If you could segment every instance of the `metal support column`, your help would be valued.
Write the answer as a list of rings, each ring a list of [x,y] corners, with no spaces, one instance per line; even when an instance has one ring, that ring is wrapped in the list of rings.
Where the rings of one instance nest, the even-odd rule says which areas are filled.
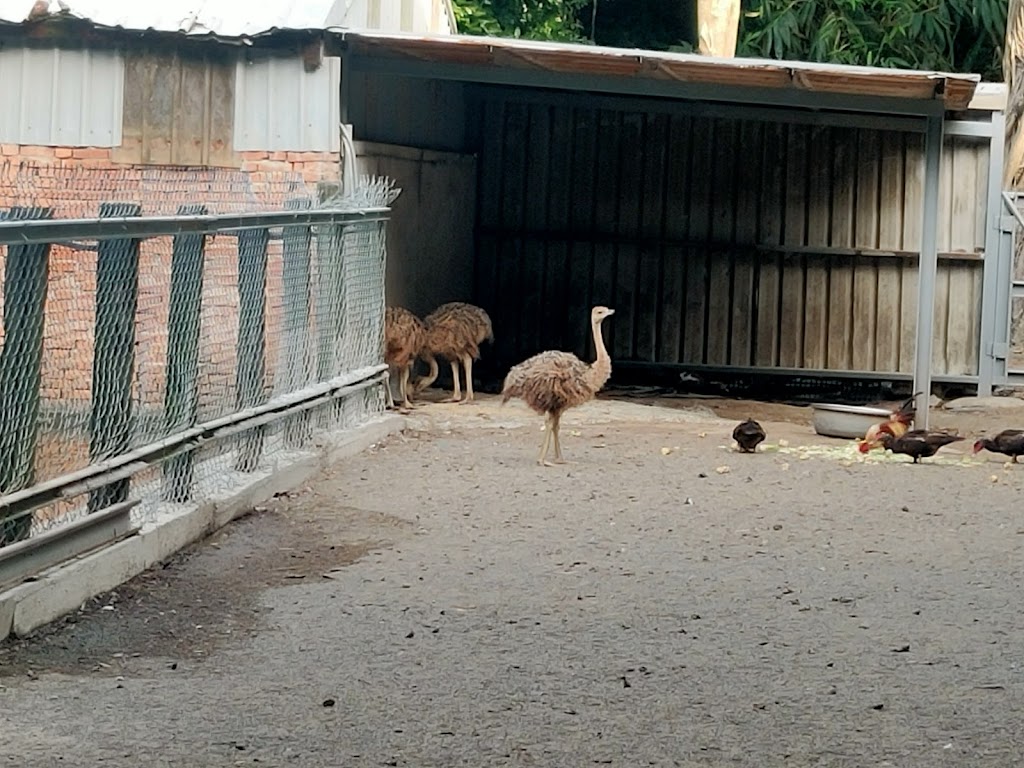
[[[914,427],[927,430],[929,422],[929,405],[932,383],[932,357],[934,328],[935,288],[937,273],[937,232],[941,158],[943,140],[943,115],[929,116],[925,137],[925,172],[923,202],[923,221],[919,262],[918,305],[914,375],[914,391],[920,393]]]
[[[997,357],[1001,352],[997,347],[996,331],[999,306],[999,292],[1007,289],[1001,278],[1001,256],[1000,251],[1003,241],[1003,206],[1001,196],[1004,159],[1005,115],[1001,112],[994,112],[992,116],[989,165],[983,271],[983,283],[979,345],[978,396],[990,396],[996,379],[998,367]]]

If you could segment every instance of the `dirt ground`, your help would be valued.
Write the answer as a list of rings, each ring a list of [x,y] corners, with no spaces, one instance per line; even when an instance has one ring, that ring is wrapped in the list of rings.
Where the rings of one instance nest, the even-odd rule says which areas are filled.
[[[473,766],[856,766],[1004,768],[1022,763],[1024,748],[1017,731],[1024,711],[1024,677],[1020,657],[1024,469],[985,454],[968,464],[963,443],[932,464],[863,463],[810,454],[802,446],[846,446],[812,434],[807,410],[720,400],[671,399],[658,406],[602,399],[565,416],[561,440],[569,465],[543,469],[533,463],[542,435],[539,419],[521,406],[483,398],[475,405],[426,404],[411,413],[409,431],[335,467],[309,488],[274,500],[156,571],[144,575],[31,639],[0,645],[0,763],[22,766]],[[732,424],[749,415],[764,421],[771,442],[788,441],[788,450],[740,456],[728,447]],[[965,430],[1007,426],[1005,416],[955,420],[945,413],[933,423]]]

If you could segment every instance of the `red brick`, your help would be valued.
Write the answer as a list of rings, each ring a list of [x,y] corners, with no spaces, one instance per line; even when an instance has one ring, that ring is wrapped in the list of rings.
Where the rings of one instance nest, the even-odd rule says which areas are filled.
[[[109,161],[110,157],[110,150],[106,148],[97,148],[89,147],[87,148],[75,148],[73,151],[73,157],[77,159],[84,159],[95,160],[104,159]]]
[[[68,158],[72,157],[73,153],[73,149],[66,147],[56,147],[54,150],[54,156],[58,158]]]
[[[9,156],[15,156],[19,154],[20,146],[16,144],[0,144],[0,155]]]
[[[252,161],[258,161],[268,159],[268,153],[265,151],[244,151],[240,153],[243,160]]]
[[[24,145],[20,147],[19,155],[25,157],[48,158],[54,158],[54,147]]]

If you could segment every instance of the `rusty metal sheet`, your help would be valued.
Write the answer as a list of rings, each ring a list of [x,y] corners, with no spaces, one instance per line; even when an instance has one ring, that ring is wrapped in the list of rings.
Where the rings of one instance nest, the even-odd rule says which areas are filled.
[[[347,50],[359,56],[452,65],[543,71],[564,74],[582,74],[601,77],[626,77],[754,88],[790,88],[819,93],[943,101],[948,110],[966,109],[981,79],[978,75],[751,59],[727,59],[688,54],[610,48],[573,44],[545,43],[512,39],[463,36],[428,37],[388,33],[343,31],[337,35]]]

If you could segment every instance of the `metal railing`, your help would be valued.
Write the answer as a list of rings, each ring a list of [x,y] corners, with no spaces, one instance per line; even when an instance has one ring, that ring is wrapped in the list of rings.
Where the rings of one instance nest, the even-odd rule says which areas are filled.
[[[100,202],[97,217],[54,218],[48,205],[12,205],[0,210],[0,259],[5,272],[3,346],[0,352],[0,585],[130,531],[168,511],[229,494],[312,450],[319,434],[356,425],[382,411],[385,229],[395,190],[385,181],[355,200],[330,199],[296,188],[292,179],[282,209],[210,213],[203,202],[181,203],[176,214],[142,215],[142,204],[120,201]]]

